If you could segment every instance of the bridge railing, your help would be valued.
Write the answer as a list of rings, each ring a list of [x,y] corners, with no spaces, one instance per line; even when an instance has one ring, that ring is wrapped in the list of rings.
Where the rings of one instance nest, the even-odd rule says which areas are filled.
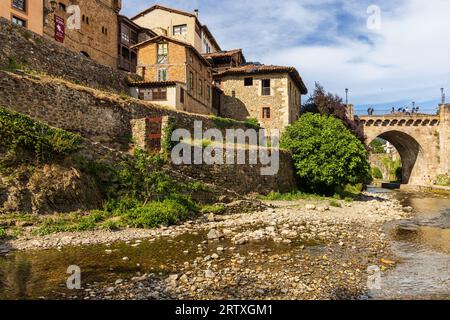
[[[408,112],[399,111],[397,108],[393,114],[392,109],[378,109],[374,108],[374,110],[371,114],[366,110],[361,109],[357,110],[356,111],[355,115],[360,116],[391,116],[389,115],[396,116],[401,116],[428,115],[437,115],[438,113],[438,109],[436,108],[429,108],[419,109],[419,111],[413,113],[411,109],[410,108]]]

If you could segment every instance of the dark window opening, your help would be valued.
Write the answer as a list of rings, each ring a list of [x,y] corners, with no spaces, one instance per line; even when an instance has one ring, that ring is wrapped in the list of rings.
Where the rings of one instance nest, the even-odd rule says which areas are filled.
[[[26,0],[13,0],[12,3],[12,7],[19,10],[24,11],[26,11]]]
[[[271,90],[270,85],[271,87],[271,83],[270,79],[263,79],[262,82],[262,95],[265,96],[269,96],[271,94]]]
[[[155,100],[163,101],[167,100],[167,89],[165,88],[157,88],[152,90],[152,100],[157,101]]]
[[[265,119],[270,119],[271,117],[271,111],[269,107],[264,107],[262,110],[262,118]]]
[[[253,78],[251,77],[247,78],[245,78],[244,81],[244,85],[247,86],[253,86]]]
[[[59,9],[64,12],[66,12],[66,5],[65,4],[60,2],[59,5]]]
[[[180,103],[183,103],[184,105],[185,99],[185,92],[184,88],[180,88]]]
[[[12,23],[23,27],[26,27],[27,23],[26,24],[26,20],[21,19],[15,16],[13,16],[12,19]]]

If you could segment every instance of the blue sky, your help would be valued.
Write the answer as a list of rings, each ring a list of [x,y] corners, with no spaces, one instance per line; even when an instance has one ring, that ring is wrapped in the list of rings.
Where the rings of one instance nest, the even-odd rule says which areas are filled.
[[[350,100],[361,113],[371,105],[379,112],[406,105],[414,101],[425,111],[434,111],[440,100],[440,88],[444,86],[450,101],[450,1],[446,0],[289,0],[161,0],[156,2],[147,0],[123,0],[123,15],[131,16],[156,3],[192,12],[198,5],[201,23],[207,24],[223,49],[242,48],[248,61],[258,61],[262,63],[293,66],[298,69],[310,91],[314,89],[314,84],[317,80],[329,91],[344,96],[346,86],[350,91]],[[373,5],[380,9],[380,19],[367,9]],[[368,27],[368,21],[378,23],[379,28]]]

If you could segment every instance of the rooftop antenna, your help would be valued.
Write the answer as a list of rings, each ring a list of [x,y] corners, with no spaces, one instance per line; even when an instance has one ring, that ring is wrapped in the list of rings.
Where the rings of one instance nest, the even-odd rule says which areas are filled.
[[[441,88],[441,104],[445,104],[446,100],[446,97],[444,92],[444,88]]]

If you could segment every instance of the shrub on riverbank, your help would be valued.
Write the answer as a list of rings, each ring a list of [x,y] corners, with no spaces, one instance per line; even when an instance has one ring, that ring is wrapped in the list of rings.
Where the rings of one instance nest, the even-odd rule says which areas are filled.
[[[437,176],[436,185],[443,186],[450,186],[450,172],[449,173],[442,175]]]
[[[354,185],[370,181],[370,167],[367,157],[367,151],[364,146],[344,125],[341,121],[332,116],[307,113],[301,117],[295,123],[288,127],[282,137],[280,146],[292,152],[296,172],[300,180],[300,185],[304,191],[327,195],[333,195],[336,191],[344,189],[346,185]]]
[[[41,122],[19,113],[11,111],[0,106],[0,142],[1,146],[9,151],[16,151],[20,148],[33,153],[37,160],[44,161],[58,155],[68,155],[80,149],[82,145],[83,140],[81,136],[57,128],[53,128]]]

